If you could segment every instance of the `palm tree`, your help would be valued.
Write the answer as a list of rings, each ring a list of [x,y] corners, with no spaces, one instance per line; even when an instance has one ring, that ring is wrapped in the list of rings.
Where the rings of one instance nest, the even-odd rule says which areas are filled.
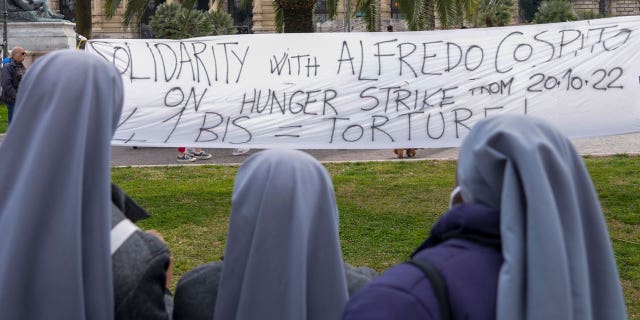
[[[306,33],[313,32],[313,9],[317,0],[274,0],[274,4],[278,7],[282,14],[282,21],[284,25],[283,31],[286,33]]]
[[[379,6],[378,8],[379,1],[375,0],[357,0],[355,8],[357,12],[361,12],[364,20],[366,24],[366,29],[370,32],[374,32],[379,30],[379,22],[378,18],[379,12]]]
[[[78,0],[76,3],[76,33],[80,34],[89,39],[91,39],[92,35],[92,19],[91,4],[91,0]]]
[[[306,32],[313,32],[313,9],[317,0],[272,0],[276,15],[276,31],[281,32],[293,33]],[[366,23],[368,31],[374,31],[378,30],[378,0],[356,0],[355,12],[361,12]],[[137,24],[154,0],[128,0],[123,19],[123,25]],[[107,18],[113,17],[117,8],[120,4],[122,0],[105,0],[105,10]],[[327,7],[330,20],[335,17],[337,13],[338,0],[327,0]],[[240,0],[241,7],[246,8],[252,5],[253,0]],[[216,0],[218,8],[222,2]],[[194,3],[194,0],[190,0],[186,2]]]
[[[274,20],[276,32],[281,33],[308,33],[313,32],[313,10],[317,0],[272,0],[272,5],[274,9],[275,16]],[[328,0],[327,5],[330,18],[334,17],[336,15],[337,7],[337,0]],[[246,8],[253,5],[252,0],[241,0],[240,3],[241,8]]]
[[[474,14],[477,4],[477,0],[398,0],[400,9],[404,16],[410,30],[431,30],[435,29],[435,13],[437,12],[442,27],[447,28],[456,25],[461,25],[465,17],[470,17]]]
[[[125,12],[123,18],[123,25],[128,26],[132,24],[136,25],[139,23],[146,11],[154,2],[154,0],[129,0],[126,5]],[[106,17],[110,19],[114,16],[116,10],[120,4],[122,0],[105,0],[105,11]],[[194,1],[186,1],[193,5]],[[85,0],[79,0],[82,1],[87,1]]]
[[[276,31],[289,33],[296,32],[313,32],[313,9],[316,3],[316,0],[272,0],[275,13],[275,17]],[[361,13],[367,25],[367,31],[378,31],[378,0],[356,0],[353,17],[357,11]],[[337,14],[338,0],[328,0],[326,2],[329,19],[334,19]],[[251,0],[242,0],[241,5],[248,5]],[[348,0],[344,0],[350,5],[352,3]]]

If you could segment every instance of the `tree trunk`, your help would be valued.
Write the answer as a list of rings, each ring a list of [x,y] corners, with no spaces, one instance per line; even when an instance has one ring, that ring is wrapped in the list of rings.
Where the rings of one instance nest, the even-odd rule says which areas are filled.
[[[425,11],[426,29],[429,30],[435,30],[435,1],[433,0],[426,0],[424,1]]]
[[[92,33],[92,25],[91,0],[78,0],[76,3],[76,32],[84,36],[88,39],[91,39]]]
[[[311,33],[314,31],[313,26],[313,9],[315,4],[315,0],[277,0],[278,3],[283,11],[284,19],[284,33]]]

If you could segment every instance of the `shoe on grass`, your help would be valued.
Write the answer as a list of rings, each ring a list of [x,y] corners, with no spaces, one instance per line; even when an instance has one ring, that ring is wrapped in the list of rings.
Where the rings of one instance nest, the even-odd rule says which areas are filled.
[[[177,162],[193,162],[197,160],[196,158],[187,153],[182,153],[184,154],[178,154],[177,157]]]
[[[203,150],[199,151],[201,152],[196,152],[190,153],[190,156],[198,160],[204,160],[212,158],[212,154],[207,153]]]

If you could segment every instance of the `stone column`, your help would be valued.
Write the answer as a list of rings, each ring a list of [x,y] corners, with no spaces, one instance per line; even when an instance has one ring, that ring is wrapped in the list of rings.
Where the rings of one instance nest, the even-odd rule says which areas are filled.
[[[391,7],[390,0],[378,0],[379,8],[379,16],[380,14],[379,22],[380,24],[379,31],[386,31],[386,26],[390,24],[391,24]]]
[[[252,13],[253,15],[253,24],[252,29],[254,33],[271,33],[275,32],[275,21],[274,23],[275,14],[273,9],[271,0],[254,0]]]
[[[357,0],[339,0],[337,6],[337,12],[335,20],[342,22],[343,27],[341,31],[346,31],[347,25],[347,4],[349,3],[351,8],[350,9],[350,14],[349,18],[352,30],[353,31],[354,22],[355,16],[355,8]]]
[[[94,39],[105,38],[114,38],[118,39],[133,38],[137,38],[139,34],[137,25],[133,25],[127,27],[122,24],[122,19],[126,8],[127,0],[122,0],[117,8],[113,17],[109,19],[106,15],[104,8],[104,0],[96,0],[91,1],[92,19],[93,24],[92,27],[92,35]]]

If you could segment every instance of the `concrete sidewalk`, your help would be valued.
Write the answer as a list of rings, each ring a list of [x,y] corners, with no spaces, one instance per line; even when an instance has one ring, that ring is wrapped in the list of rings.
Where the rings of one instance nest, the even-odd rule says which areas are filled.
[[[208,160],[202,160],[186,164],[176,162],[176,148],[147,148],[117,147],[113,146],[112,151],[111,165],[115,167],[128,166],[152,166],[195,165],[213,164],[236,165],[242,163],[246,157],[261,150],[257,149],[252,150],[247,154],[240,156],[232,156],[232,149],[207,149],[207,152],[212,153],[213,157]],[[574,144],[582,155],[593,155],[598,156],[620,154],[640,154],[640,133],[631,134],[587,139],[574,140]],[[390,149],[374,149],[372,150],[304,150],[320,161],[325,162],[383,161],[400,161]],[[458,153],[458,148],[436,148],[434,149],[419,149],[415,158],[405,158],[404,161],[409,161],[431,159],[441,159],[456,160]],[[0,144],[5,135],[0,134]]]
[[[176,148],[142,148],[134,149],[130,147],[113,147],[111,166],[143,166],[186,165],[219,164],[239,164],[248,156],[260,150],[251,150],[248,154],[240,156],[232,156],[232,149],[205,149],[214,156],[208,160],[202,160],[187,164],[176,163]],[[586,155],[640,154],[640,133],[598,138],[575,140],[574,143],[581,154]],[[319,160],[323,162],[381,161],[400,161],[390,149],[376,149],[374,150],[305,150]],[[420,149],[412,160],[437,159],[456,159],[458,154],[458,148],[438,148],[436,149]]]

